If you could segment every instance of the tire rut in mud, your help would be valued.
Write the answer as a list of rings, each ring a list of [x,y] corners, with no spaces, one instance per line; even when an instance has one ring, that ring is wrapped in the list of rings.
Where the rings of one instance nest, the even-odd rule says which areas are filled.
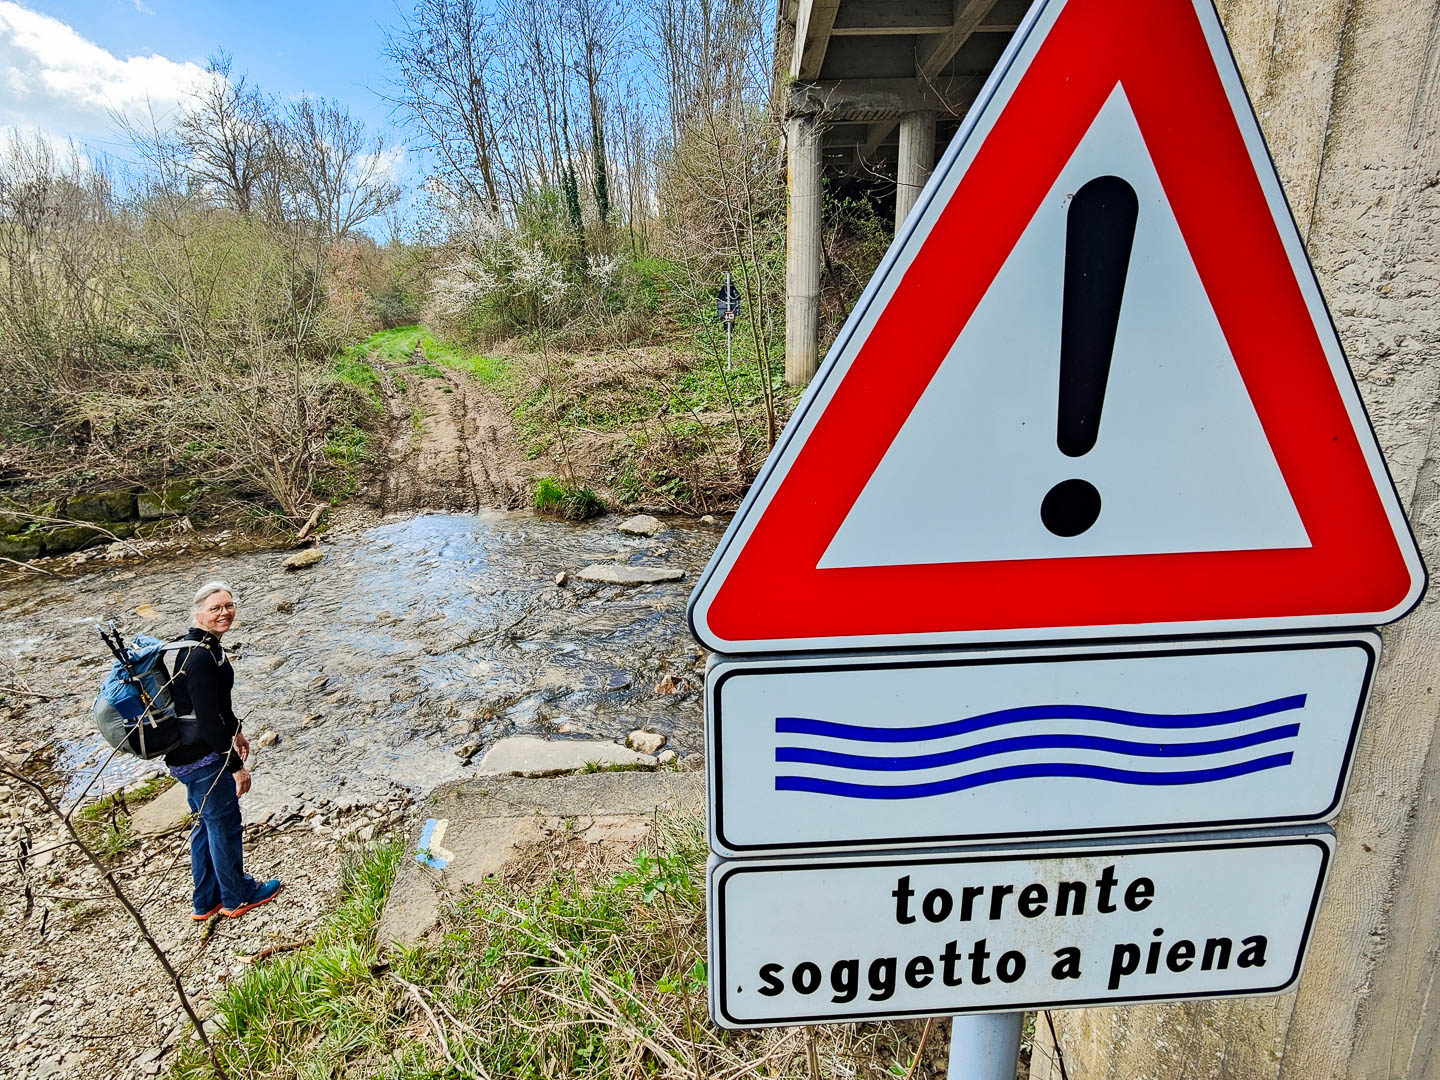
[[[412,372],[372,359],[380,374],[385,403],[376,456],[377,477],[369,488],[369,500],[383,513],[432,509],[465,512],[488,508],[511,509],[526,503],[522,459],[511,436],[508,411],[471,377],[459,371],[432,368]],[[424,362],[418,350],[413,362]]]

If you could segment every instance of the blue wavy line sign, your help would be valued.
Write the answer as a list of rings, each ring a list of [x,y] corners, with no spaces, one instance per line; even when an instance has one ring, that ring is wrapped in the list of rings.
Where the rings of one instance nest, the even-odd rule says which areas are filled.
[[[1185,644],[1177,643],[989,651],[723,661],[706,675],[712,842],[718,855],[888,848],[1325,821],[1340,805],[1379,648],[1376,634],[1360,633]]]
[[[945,751],[903,756],[867,756],[786,744],[775,748],[776,762],[806,763],[859,772],[922,772],[994,756],[1041,750],[1082,750],[1133,757],[1168,758],[1220,758],[1228,753],[1299,736],[1300,724],[1292,723],[1225,738],[1173,743],[1122,740],[1075,732],[1030,735],[992,740]],[[1175,730],[1236,725],[1256,718],[1304,708],[1306,694],[1297,694],[1234,709],[1192,714],[1143,713],[1100,706],[1039,705],[1000,710],[967,719],[916,728],[890,728],[840,724],[798,717],[778,717],[775,722],[776,732],[882,745],[923,740],[933,743],[998,726],[1023,724],[1042,719]],[[1026,762],[904,785],[864,783],[820,777],[782,774],[775,778],[776,789],[862,799],[921,799],[1018,779],[1071,777],[1142,786],[1159,786],[1210,783],[1286,766],[1294,759],[1289,751],[1215,765],[1162,771],[1140,770],[1062,760]]]

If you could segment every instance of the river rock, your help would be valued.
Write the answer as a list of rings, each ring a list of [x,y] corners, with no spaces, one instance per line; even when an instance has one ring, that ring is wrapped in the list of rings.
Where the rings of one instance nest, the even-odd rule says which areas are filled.
[[[586,581],[606,584],[637,585],[681,580],[685,574],[684,570],[665,567],[627,566],[611,564],[593,564],[580,571],[577,577]]]
[[[657,763],[661,765],[668,765],[674,763],[677,759],[677,753],[672,749],[663,749],[657,756]]]
[[[556,574],[554,578],[554,582],[556,586],[561,588],[565,587],[569,580],[568,572],[562,571]]]
[[[259,735],[256,741],[256,745],[261,748],[266,748],[276,744],[279,740],[278,734],[272,730],[266,730]]]
[[[629,534],[650,537],[662,531],[665,527],[663,523],[653,516],[648,514],[639,514],[622,521],[617,527],[618,531]]]
[[[151,801],[133,812],[131,816],[132,831],[141,836],[159,836],[178,830],[187,823],[190,813],[186,789],[183,784],[176,783]]]
[[[701,516],[699,520],[701,524],[708,525],[712,525],[716,524],[716,518],[710,514],[706,514]]]
[[[311,548],[294,554],[285,559],[282,565],[288,571],[303,569],[314,565],[322,561],[327,554],[318,548]]]
[[[479,752],[480,744],[473,742],[468,742],[455,749],[454,753],[460,758],[463,763],[468,764],[475,755]]]
[[[629,747],[637,752],[652,755],[656,754],[665,746],[667,739],[665,735],[640,729],[629,732],[626,742]]]

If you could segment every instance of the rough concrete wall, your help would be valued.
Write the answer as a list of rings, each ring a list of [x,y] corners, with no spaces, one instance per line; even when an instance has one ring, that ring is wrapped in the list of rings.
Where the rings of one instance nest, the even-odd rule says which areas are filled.
[[[1440,0],[1219,0],[1219,9],[1397,485],[1433,575],[1440,571],[1440,205]],[[1272,1000],[1052,1013],[1070,1080],[1318,1080],[1440,1077],[1440,995],[1434,995],[1440,951],[1440,701],[1440,588],[1433,587],[1416,612],[1385,635],[1385,653],[1344,812],[1337,825],[1340,847],[1308,965],[1298,993]],[[1032,1075],[1037,1080],[1061,1080],[1045,1022],[1041,1022]]]

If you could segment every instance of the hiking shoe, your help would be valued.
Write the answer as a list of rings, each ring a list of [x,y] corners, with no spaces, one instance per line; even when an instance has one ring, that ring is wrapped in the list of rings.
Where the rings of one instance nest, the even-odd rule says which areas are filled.
[[[212,908],[204,912],[192,911],[191,919],[196,922],[203,922],[207,921],[222,910],[222,903],[216,903]]]
[[[271,879],[259,885],[251,901],[234,909],[221,908],[221,914],[230,918],[237,918],[249,911],[274,899],[282,887],[282,882],[278,879]]]

